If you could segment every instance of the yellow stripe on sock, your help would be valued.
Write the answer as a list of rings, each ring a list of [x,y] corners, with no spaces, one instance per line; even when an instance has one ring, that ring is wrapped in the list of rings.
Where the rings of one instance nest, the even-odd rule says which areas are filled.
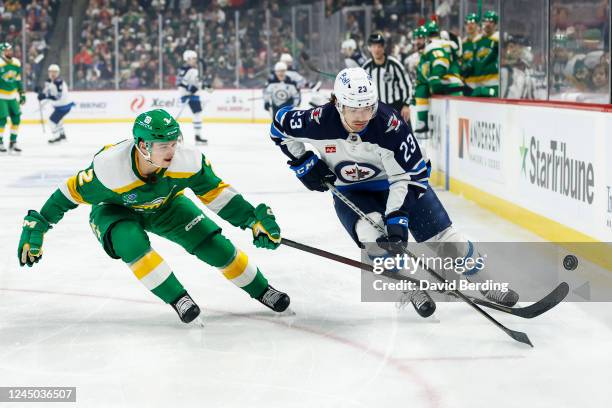
[[[223,268],[222,267],[222,272],[225,277],[230,280],[234,279],[238,277],[245,271],[248,264],[248,256],[243,252],[239,250],[235,258],[231,261],[229,265]]]
[[[135,276],[140,280],[146,276],[152,271],[159,265],[164,261],[159,254],[153,250],[152,250],[132,264],[130,266]]]

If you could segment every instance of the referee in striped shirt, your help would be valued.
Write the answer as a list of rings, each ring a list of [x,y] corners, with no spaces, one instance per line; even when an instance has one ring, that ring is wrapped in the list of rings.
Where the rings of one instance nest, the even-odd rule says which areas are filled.
[[[384,36],[377,32],[370,35],[368,39],[368,48],[372,57],[365,62],[363,67],[371,76],[377,87],[380,101],[389,105],[399,112],[407,123],[410,118],[410,113],[409,104],[412,92],[412,88],[409,77],[401,63],[396,59],[385,54],[385,41]]]

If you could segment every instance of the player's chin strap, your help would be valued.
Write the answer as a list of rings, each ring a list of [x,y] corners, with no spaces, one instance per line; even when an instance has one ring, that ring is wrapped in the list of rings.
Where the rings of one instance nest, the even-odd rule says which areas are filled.
[[[138,152],[141,154],[145,161],[146,161],[157,168],[161,168],[162,167],[158,165],[152,161],[151,157],[151,153],[148,149],[150,148],[148,147],[147,147],[146,154],[140,149],[139,144],[136,144],[135,146]],[[149,142],[144,142],[145,144],[146,147],[148,143]]]

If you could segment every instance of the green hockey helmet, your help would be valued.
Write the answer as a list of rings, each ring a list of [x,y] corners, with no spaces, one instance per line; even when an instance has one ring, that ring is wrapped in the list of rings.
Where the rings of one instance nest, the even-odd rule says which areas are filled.
[[[132,130],[135,144],[142,140],[150,147],[150,143],[160,143],[178,140],[182,137],[178,122],[166,111],[162,109],[156,109],[139,114],[135,121]]]
[[[2,53],[6,50],[12,49],[12,45],[11,44],[7,42],[2,42],[4,43],[0,43],[0,53]]]
[[[469,13],[465,18],[465,23],[479,23],[480,21],[480,19],[477,13]]]
[[[489,10],[484,14],[483,21],[488,21],[493,22],[496,24],[497,24],[499,19],[498,15],[495,11]]]
[[[424,26],[427,31],[428,36],[435,36],[440,33],[440,29],[438,23],[435,21],[430,21]]]
[[[414,30],[413,33],[413,38],[426,38],[427,36],[427,29],[424,27],[426,26],[420,26]]]

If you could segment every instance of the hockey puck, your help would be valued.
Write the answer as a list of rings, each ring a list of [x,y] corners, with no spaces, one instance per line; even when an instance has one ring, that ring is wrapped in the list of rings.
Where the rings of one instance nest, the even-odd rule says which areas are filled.
[[[563,265],[566,270],[571,271],[576,269],[578,265],[578,260],[576,256],[572,255],[566,255],[563,260]]]

